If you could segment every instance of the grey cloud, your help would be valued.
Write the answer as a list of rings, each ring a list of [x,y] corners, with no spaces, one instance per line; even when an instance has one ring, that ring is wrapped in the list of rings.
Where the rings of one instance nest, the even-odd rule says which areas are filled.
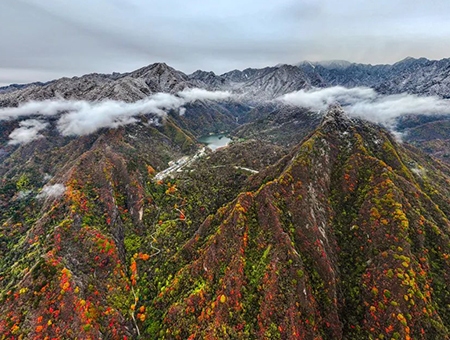
[[[132,0],[62,1],[17,0],[0,2],[0,19],[4,28],[0,33],[2,44],[0,64],[4,72],[0,72],[0,83],[42,81],[50,80],[60,76],[70,76],[93,72],[126,72],[157,61],[163,61],[185,72],[204,69],[222,73],[236,68],[261,67],[283,63],[296,63],[302,60],[346,59],[351,61],[377,63],[392,63],[409,55],[417,57],[423,56],[436,59],[448,56],[447,40],[450,33],[447,16],[450,11],[450,2],[444,0],[428,1],[382,0],[375,2],[351,0],[336,1],[326,0],[243,0],[217,1],[195,0],[191,1],[167,0],[144,1]],[[15,69],[30,69],[30,73],[11,77]]]

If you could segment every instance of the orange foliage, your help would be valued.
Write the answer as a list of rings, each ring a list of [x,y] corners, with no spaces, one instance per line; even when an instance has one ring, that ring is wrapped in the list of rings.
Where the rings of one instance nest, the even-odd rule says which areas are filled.
[[[139,253],[138,258],[145,261],[149,259],[151,257],[147,254],[141,253]]]

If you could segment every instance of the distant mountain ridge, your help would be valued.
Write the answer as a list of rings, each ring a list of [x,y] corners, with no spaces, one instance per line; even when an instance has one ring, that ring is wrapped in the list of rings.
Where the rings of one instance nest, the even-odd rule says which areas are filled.
[[[307,89],[313,87],[327,87],[336,86],[353,87],[364,86],[371,87],[380,92],[386,94],[408,93],[422,95],[434,95],[446,98],[450,97],[450,58],[439,60],[431,60],[424,58],[417,59],[409,57],[392,65],[384,64],[377,65],[353,63],[341,60],[335,60],[319,62],[304,61],[294,65],[280,64],[276,66],[259,69],[234,70],[214,77],[210,74],[208,78],[198,78],[198,72],[189,77],[205,82],[206,86],[221,83],[220,89],[239,89],[239,92],[248,94],[252,97],[258,97],[262,92],[263,97],[273,97],[301,89]]]
[[[333,64],[333,62],[326,64],[318,63],[314,64],[314,72],[318,73],[329,87],[338,85],[348,87],[366,86],[371,87],[382,93],[386,94],[409,93],[421,95],[435,95],[446,98],[450,97],[450,58],[439,60],[429,60],[425,58],[421,58],[417,59],[409,57],[392,65],[375,65],[351,63],[347,64]],[[302,63],[297,66],[303,69],[311,68],[309,64]]]
[[[73,78],[63,78],[45,83],[36,83],[21,85],[11,85],[0,89],[0,106],[15,106],[27,100],[40,100],[58,97],[69,99],[99,100],[110,99],[131,102],[144,98],[153,93],[160,92],[175,93],[187,88],[199,88],[234,92],[238,99],[254,101],[272,99],[290,92],[317,87],[343,86],[348,87],[368,86],[384,94],[408,93],[422,95],[434,95],[450,99],[450,58],[440,60],[418,59],[409,57],[392,65],[380,65],[360,64],[339,60],[319,62],[302,62],[295,65],[282,64],[272,67],[257,69],[234,70],[220,75],[200,70],[188,75],[171,67],[164,63],[156,63],[128,73],[99,74],[95,73]]]
[[[144,98],[153,93],[160,92],[175,93],[189,87],[195,87],[195,85],[190,83],[188,78],[185,74],[170,67],[163,63],[156,63],[131,72],[122,74],[117,73],[109,74],[88,74],[80,77],[66,78],[62,78],[43,84],[34,84],[15,91],[4,93],[0,93],[0,106],[14,106],[22,102],[30,100],[42,100],[57,97],[68,99],[93,100],[111,99],[132,102]]]

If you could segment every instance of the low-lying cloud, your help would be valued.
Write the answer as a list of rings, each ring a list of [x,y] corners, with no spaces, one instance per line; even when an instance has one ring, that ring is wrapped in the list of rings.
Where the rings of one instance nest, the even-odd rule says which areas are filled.
[[[432,96],[424,97],[409,94],[387,95],[381,95],[371,88],[361,87],[348,89],[343,87],[338,86],[334,87],[321,89],[302,90],[281,96],[277,100],[287,104],[308,108],[315,110],[325,110],[330,104],[337,103],[341,104],[349,115],[361,118],[384,125],[391,129],[395,127],[397,118],[406,115],[445,115],[450,114],[450,100]]]
[[[56,123],[58,131],[65,136],[90,134],[102,128],[112,128],[137,122],[139,115],[152,114],[151,121],[157,124],[160,118],[164,118],[169,110],[178,110],[179,115],[184,115],[186,111],[184,105],[199,100],[223,101],[232,97],[231,93],[227,91],[209,91],[202,89],[187,89],[176,94],[158,93],[133,103],[109,100],[94,102],[74,100],[57,99],[27,102],[17,107],[5,108],[0,109],[0,120],[6,120],[19,119],[23,117],[35,117],[21,122],[18,128],[11,133],[9,144],[23,144],[42,138],[41,132],[50,125],[45,120],[52,116],[58,116]],[[409,94],[383,95],[368,87],[346,88],[337,86],[328,88],[302,90],[281,96],[275,100],[288,104],[315,110],[325,110],[330,104],[337,103],[341,104],[349,115],[366,119],[373,122],[383,124],[394,132],[398,117],[406,115],[443,115],[450,114],[450,100],[432,96],[424,97]]]
[[[62,184],[56,184],[52,185],[49,185],[44,187],[40,193],[35,197],[40,198],[46,198],[50,197],[51,198],[55,198],[61,196],[65,193],[66,187]]]
[[[39,120],[33,119],[23,121],[19,123],[20,127],[12,131],[9,136],[10,139],[8,143],[12,145],[19,144],[25,144],[43,137],[39,132],[46,128],[49,124],[45,122]]]
[[[315,110],[321,110],[326,109],[329,105],[338,102],[342,104],[340,105],[353,104],[363,101],[369,101],[374,99],[377,97],[377,93],[371,88],[346,88],[340,86],[325,88],[318,88],[310,90],[302,90],[286,94],[277,99],[287,104],[314,109]]]
[[[183,91],[178,93],[179,96],[183,98],[186,102],[192,102],[198,100],[209,100],[218,101],[228,99],[231,95],[232,94],[228,91],[210,91],[203,89],[197,88],[193,88],[195,89],[187,89]]]
[[[133,103],[109,100],[94,102],[75,100],[55,99],[40,101],[33,101],[25,103],[17,107],[4,108],[0,109],[0,120],[9,120],[32,116],[42,119],[52,116],[61,115],[57,122],[57,127],[60,133],[65,136],[90,134],[101,128],[112,128],[137,122],[137,116],[144,114],[153,114],[159,117],[165,117],[167,111],[181,108],[186,104],[199,100],[211,100],[216,101],[225,100],[231,97],[231,93],[226,91],[209,91],[201,89],[187,89],[174,95],[166,93],[158,93]],[[47,123],[33,119],[22,121],[20,127],[12,132],[10,144],[16,144],[29,142],[40,137],[39,132],[45,128]]]

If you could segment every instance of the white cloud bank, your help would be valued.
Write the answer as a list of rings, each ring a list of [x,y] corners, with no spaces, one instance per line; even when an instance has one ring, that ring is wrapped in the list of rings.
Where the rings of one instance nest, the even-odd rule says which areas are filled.
[[[318,110],[325,110],[330,104],[337,103],[341,104],[349,115],[369,120],[373,122],[382,124],[391,129],[395,128],[396,119],[405,115],[445,115],[450,114],[450,100],[442,99],[434,96],[424,97],[409,94],[387,95],[382,95],[370,88],[362,87],[348,89],[343,87],[339,86],[335,87],[320,89],[302,90],[281,96],[277,100],[286,104]]]
[[[201,89],[187,89],[174,95],[165,93],[158,93],[133,103],[109,100],[93,102],[57,99],[27,102],[17,107],[4,108],[0,109],[0,120],[9,120],[29,116],[34,116],[42,118],[62,114],[57,123],[57,127],[60,133],[65,136],[90,134],[101,128],[112,128],[133,123],[137,121],[135,117],[141,114],[154,114],[160,117],[165,117],[167,111],[181,108],[185,104],[199,100],[210,100],[217,101],[231,98],[231,93],[227,91],[209,91]],[[21,127],[11,132],[11,144],[16,144],[29,142],[40,137],[38,132],[45,128],[47,123],[32,119],[21,122]]]

